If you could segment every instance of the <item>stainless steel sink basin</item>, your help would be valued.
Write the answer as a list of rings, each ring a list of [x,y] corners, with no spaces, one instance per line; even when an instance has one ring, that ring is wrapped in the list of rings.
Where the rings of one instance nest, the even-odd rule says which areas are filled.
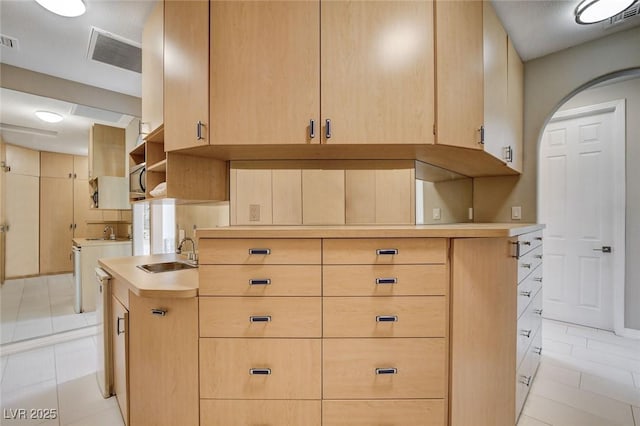
[[[182,262],[175,261],[171,262],[167,262],[150,264],[137,265],[137,267],[148,273],[158,273],[163,272],[176,271],[180,270],[187,269],[197,268],[197,266]]]
[[[99,241],[106,240],[105,238],[86,238],[87,241]]]

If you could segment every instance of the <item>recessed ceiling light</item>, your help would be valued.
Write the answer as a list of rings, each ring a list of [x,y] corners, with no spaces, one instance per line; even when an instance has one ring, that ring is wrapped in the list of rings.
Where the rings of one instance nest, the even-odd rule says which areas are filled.
[[[638,0],[584,0],[575,8],[575,19],[578,24],[591,24],[603,21],[625,10],[635,3]]]
[[[86,10],[86,6],[84,4],[82,0],[36,0],[36,2],[46,9],[52,12],[61,16],[68,17],[76,17],[84,14]]]
[[[40,120],[50,123],[57,123],[63,120],[63,119],[62,115],[53,112],[45,111],[36,111],[35,114]]]

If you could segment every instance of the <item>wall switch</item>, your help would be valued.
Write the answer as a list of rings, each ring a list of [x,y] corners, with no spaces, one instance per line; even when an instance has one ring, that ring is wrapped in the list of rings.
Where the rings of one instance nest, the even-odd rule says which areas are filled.
[[[249,204],[249,221],[256,222],[260,221],[260,205],[255,204],[251,204],[250,206]]]
[[[521,220],[522,218],[521,206],[512,206],[511,211],[511,219],[514,220]]]
[[[433,208],[432,212],[432,216],[433,220],[441,220],[441,209],[439,208]]]
[[[473,214],[474,216],[473,208],[471,207],[469,208],[468,209],[468,220],[473,220]]]

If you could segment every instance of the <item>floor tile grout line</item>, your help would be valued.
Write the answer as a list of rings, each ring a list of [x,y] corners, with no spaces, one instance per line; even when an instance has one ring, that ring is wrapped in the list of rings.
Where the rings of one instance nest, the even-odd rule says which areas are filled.
[[[605,420],[611,420],[601,416],[584,410],[580,408],[570,405],[558,400],[549,398],[540,394],[536,394],[536,397],[568,408],[582,413],[595,418],[599,418]],[[525,413],[524,414],[530,417],[534,417],[532,415]],[[622,401],[617,401],[620,402]]]

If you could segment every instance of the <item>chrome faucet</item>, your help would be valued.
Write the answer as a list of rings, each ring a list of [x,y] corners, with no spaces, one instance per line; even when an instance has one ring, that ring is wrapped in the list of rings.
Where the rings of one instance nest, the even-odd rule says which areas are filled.
[[[182,252],[183,246],[185,242],[191,242],[192,248],[192,252],[188,252],[188,260],[197,263],[198,259],[196,252],[196,246],[195,242],[192,238],[188,237],[185,237],[180,241],[176,251],[176,253],[181,254]]]
[[[105,234],[105,239],[107,235],[107,230],[109,230],[111,231],[108,237],[111,240],[115,240],[116,238],[113,227],[109,225],[108,225],[104,227],[103,234]]]

